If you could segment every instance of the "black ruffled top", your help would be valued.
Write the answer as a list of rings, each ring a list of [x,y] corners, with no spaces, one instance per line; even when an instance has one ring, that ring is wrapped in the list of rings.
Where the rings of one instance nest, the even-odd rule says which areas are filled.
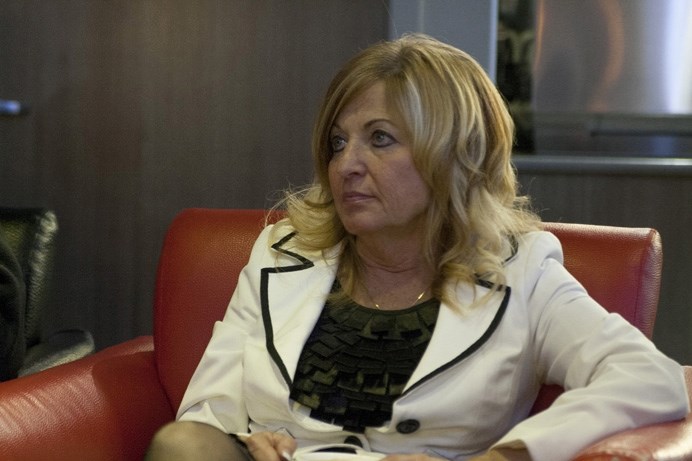
[[[438,300],[432,299],[407,309],[394,311],[383,311],[366,308],[357,304],[336,307],[327,303],[303,349],[294,378],[290,396],[293,400],[309,408],[311,417],[341,426],[346,430],[354,432],[363,432],[366,427],[380,427],[391,419],[393,401],[400,395],[427,347],[435,326],[440,304]]]

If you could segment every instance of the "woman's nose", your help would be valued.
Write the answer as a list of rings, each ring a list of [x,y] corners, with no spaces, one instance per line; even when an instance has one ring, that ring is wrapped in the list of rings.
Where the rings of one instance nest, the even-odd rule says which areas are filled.
[[[343,177],[356,174],[363,174],[366,170],[364,161],[365,147],[360,143],[350,141],[338,155],[335,160],[337,161],[337,170]]]

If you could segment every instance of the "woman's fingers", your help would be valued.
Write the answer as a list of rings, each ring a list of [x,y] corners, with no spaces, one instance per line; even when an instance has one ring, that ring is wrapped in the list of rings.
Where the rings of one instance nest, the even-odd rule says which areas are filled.
[[[296,443],[294,439],[287,435],[271,432],[261,432],[242,438],[255,461],[290,461],[294,452],[296,447]]]

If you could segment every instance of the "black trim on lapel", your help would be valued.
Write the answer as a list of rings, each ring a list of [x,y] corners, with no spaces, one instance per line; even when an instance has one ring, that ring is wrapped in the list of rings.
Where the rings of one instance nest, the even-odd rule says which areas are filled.
[[[261,291],[260,295],[263,323],[266,336],[266,346],[270,355],[278,367],[282,375],[289,386],[292,386],[292,379],[274,345],[274,337],[269,310],[268,299],[268,284],[269,274],[297,271],[306,269],[314,266],[313,262],[298,254],[280,247],[296,235],[296,232],[292,232],[273,244],[270,248],[294,258],[301,262],[301,264],[282,267],[267,267],[261,269]]]
[[[409,388],[402,393],[402,397],[429,380],[434,377],[452,367],[467,358],[481,347],[494,333],[501,321],[507,308],[511,294],[511,288],[506,286],[501,286],[499,290],[504,290],[504,295],[499,308],[490,324],[482,336],[453,360],[446,363],[416,382]],[[492,288],[494,284],[485,280],[477,279],[478,284],[487,288]]]

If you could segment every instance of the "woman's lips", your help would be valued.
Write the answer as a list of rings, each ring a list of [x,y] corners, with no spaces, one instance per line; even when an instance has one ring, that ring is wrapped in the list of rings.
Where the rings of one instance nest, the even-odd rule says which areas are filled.
[[[347,203],[351,203],[358,202],[372,198],[372,196],[366,194],[355,192],[347,192],[342,195],[342,198],[343,202]]]

